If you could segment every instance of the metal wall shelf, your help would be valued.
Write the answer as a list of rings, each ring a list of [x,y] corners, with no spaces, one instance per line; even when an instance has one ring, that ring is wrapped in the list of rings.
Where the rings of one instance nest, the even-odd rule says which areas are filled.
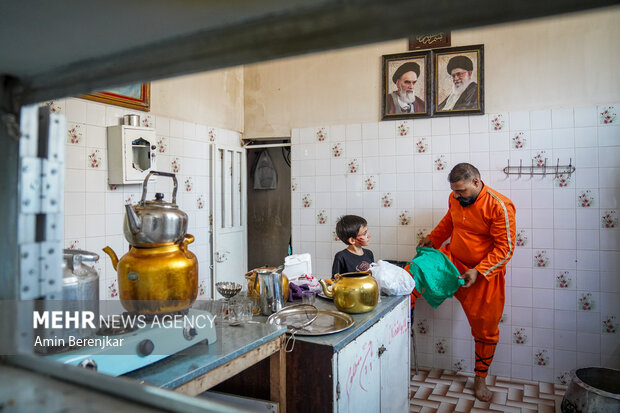
[[[567,174],[570,176],[576,169],[572,164],[572,157],[569,161],[569,165],[561,165],[558,157],[555,167],[547,165],[547,158],[545,158],[543,165],[534,165],[534,161],[532,159],[532,164],[528,166],[523,166],[523,160],[520,160],[518,166],[510,166],[510,160],[508,160],[508,166],[503,169],[504,173],[507,175],[530,175],[528,176],[540,175],[544,176],[551,175],[558,176],[563,174]]]

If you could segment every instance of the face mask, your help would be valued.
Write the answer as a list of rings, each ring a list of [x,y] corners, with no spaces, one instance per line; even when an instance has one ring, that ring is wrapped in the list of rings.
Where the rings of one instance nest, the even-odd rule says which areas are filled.
[[[462,207],[466,207],[471,205],[474,204],[477,198],[477,196],[472,196],[470,197],[461,197],[456,200],[460,203],[460,204]]]

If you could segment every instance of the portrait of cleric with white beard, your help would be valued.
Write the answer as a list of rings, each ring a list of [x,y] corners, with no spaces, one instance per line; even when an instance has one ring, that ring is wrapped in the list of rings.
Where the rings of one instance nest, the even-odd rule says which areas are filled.
[[[479,72],[477,66],[477,53],[466,53],[457,55],[453,54],[448,54],[438,57],[437,62],[437,79],[438,85],[436,102],[438,102],[436,109],[437,112],[446,111],[455,111],[480,110],[480,89],[476,79]]]
[[[417,95],[425,96],[426,91],[425,86],[424,73],[421,73],[421,67],[424,68],[423,59],[419,59],[421,62],[410,61],[399,65],[394,72],[391,79],[395,88],[387,97],[387,114],[394,114],[421,113],[426,113],[426,105],[424,100]]]

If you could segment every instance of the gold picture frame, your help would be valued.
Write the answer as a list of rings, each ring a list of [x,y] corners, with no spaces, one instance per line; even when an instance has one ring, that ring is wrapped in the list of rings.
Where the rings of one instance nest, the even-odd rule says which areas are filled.
[[[150,111],[150,82],[145,83],[138,83],[116,88],[80,96],[81,98],[99,102],[143,111],[147,112]]]

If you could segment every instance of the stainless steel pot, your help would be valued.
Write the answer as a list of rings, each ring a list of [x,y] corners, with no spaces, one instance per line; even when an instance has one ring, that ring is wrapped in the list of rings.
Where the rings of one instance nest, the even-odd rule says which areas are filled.
[[[84,328],[72,325],[70,327],[57,329],[51,328],[38,327],[35,333],[44,343],[48,342],[59,343],[63,340],[65,345],[57,344],[52,346],[40,345],[35,345],[34,352],[45,354],[60,352],[66,350],[71,336],[77,339],[95,336],[99,323],[99,276],[97,271],[82,262],[95,262],[100,257],[95,253],[81,250],[65,249],[63,253],[63,261],[62,265],[63,275],[62,300],[42,300],[34,306],[40,311],[60,311],[72,314],[87,312],[93,313],[93,323],[96,328]]]
[[[178,184],[175,174],[157,171],[152,171],[145,177],[141,201],[135,207],[129,204],[125,205],[126,211],[123,230],[126,239],[132,246],[141,247],[156,247],[178,243],[182,241],[187,232],[188,218],[186,213],[179,209],[176,203]],[[172,197],[172,202],[165,202],[163,193],[156,193],[154,200],[146,200],[148,180],[152,175],[156,175],[169,177],[173,180],[174,186]]]
[[[82,263],[85,262],[96,262],[99,258],[98,254],[83,250],[65,249],[63,252],[63,280],[62,299],[65,301],[73,300],[91,302],[96,302],[98,305],[99,297],[99,276],[96,270]]]

